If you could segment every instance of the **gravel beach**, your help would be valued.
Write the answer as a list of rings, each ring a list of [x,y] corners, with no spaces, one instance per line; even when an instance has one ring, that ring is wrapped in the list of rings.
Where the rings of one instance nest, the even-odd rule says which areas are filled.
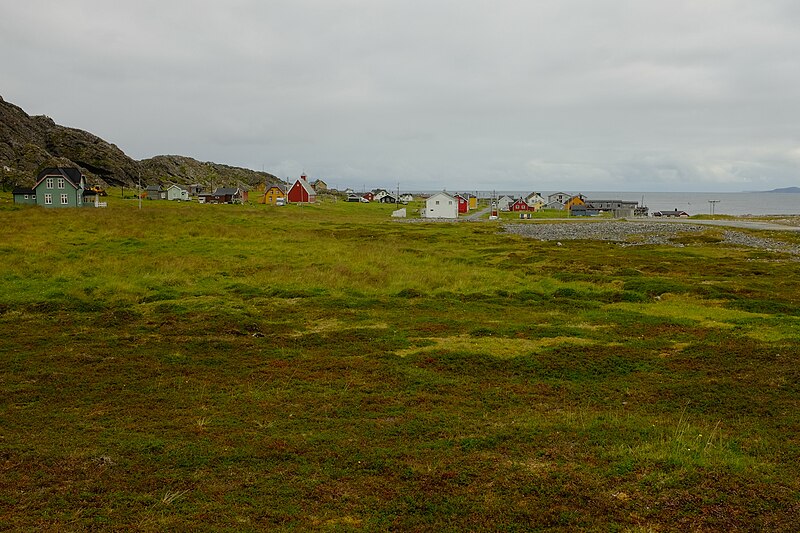
[[[677,246],[684,246],[672,240],[683,235],[710,230],[709,226],[694,224],[679,224],[649,221],[643,222],[611,221],[607,222],[581,222],[508,224],[502,225],[505,232],[544,241],[599,240],[615,242],[625,246],[653,244]],[[770,238],[760,237],[737,231],[725,230],[721,233],[722,243],[726,244],[800,255],[800,246]]]

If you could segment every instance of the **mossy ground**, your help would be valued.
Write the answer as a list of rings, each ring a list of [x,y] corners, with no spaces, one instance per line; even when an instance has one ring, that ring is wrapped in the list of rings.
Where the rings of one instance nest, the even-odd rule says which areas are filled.
[[[499,233],[499,223],[413,224],[390,221],[391,205],[332,203],[306,207],[224,206],[146,202],[143,208],[111,196],[108,209],[54,210],[0,206],[0,221],[6,229],[0,240],[0,523],[11,529],[207,529],[600,530],[743,529],[794,530],[800,511],[800,277],[796,264],[781,254],[723,246],[710,237],[678,247],[622,247],[605,242],[575,241],[560,245]]]

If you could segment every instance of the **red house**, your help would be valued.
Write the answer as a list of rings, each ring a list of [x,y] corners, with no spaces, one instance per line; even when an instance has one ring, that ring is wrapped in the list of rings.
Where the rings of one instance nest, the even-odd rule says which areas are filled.
[[[371,192],[367,192],[363,194],[362,193],[362,197],[370,201],[370,202],[374,201],[374,194]]]
[[[521,211],[531,211],[535,210],[527,204],[524,199],[520,198],[513,203],[510,208],[510,211],[518,212]]]
[[[316,202],[316,192],[307,181],[307,177],[304,173],[292,186],[287,194],[288,201],[294,203],[312,203]]]
[[[468,212],[469,208],[469,204],[468,199],[461,195],[456,195],[455,198],[458,202],[458,213],[460,214]]]

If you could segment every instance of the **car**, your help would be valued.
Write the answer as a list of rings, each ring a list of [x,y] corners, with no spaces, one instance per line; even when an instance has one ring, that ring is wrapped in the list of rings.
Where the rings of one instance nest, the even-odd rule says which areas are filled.
[[[361,197],[359,201],[362,203],[370,203],[369,199],[368,199],[365,197]]]

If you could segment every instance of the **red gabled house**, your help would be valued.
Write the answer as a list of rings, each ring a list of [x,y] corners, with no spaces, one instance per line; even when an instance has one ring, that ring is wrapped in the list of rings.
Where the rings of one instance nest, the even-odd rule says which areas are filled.
[[[287,194],[288,201],[292,203],[312,203],[316,202],[316,192],[307,181],[307,177],[304,173],[291,187]]]
[[[526,203],[524,199],[520,198],[513,203],[510,208],[510,211],[516,212],[525,211],[534,211],[535,209],[530,206]]]

